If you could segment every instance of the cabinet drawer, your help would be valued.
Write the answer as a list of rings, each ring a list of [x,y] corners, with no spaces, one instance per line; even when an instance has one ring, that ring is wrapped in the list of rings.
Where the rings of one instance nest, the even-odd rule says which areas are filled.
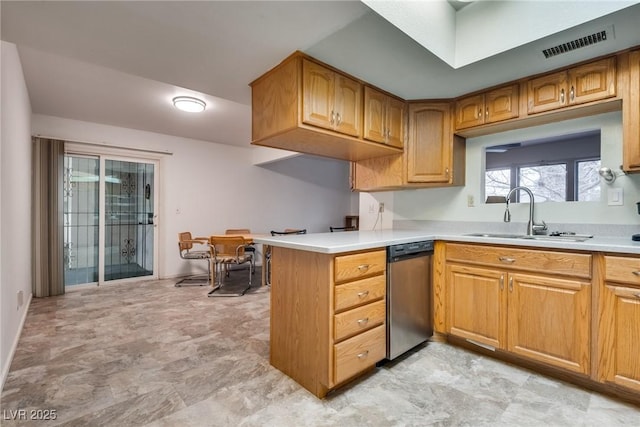
[[[386,306],[385,299],[338,314],[334,315],[334,340],[338,341],[384,323],[386,314]]]
[[[458,244],[449,243],[446,247],[446,260],[470,264],[497,266],[527,271],[586,278],[591,278],[591,255],[543,250],[531,249],[519,249],[511,247],[495,247],[478,245]]]
[[[334,311],[338,312],[383,298],[386,292],[386,275],[380,275],[336,286],[334,293]]]
[[[334,382],[337,384],[373,366],[385,357],[386,345],[386,330],[384,324],[338,344],[334,345]]]
[[[610,281],[635,285],[640,285],[640,258],[605,256],[605,280]]]
[[[348,255],[338,256],[335,259],[335,270],[334,275],[336,283],[343,282],[377,274],[382,273],[386,270],[386,252],[383,248],[382,250]]]

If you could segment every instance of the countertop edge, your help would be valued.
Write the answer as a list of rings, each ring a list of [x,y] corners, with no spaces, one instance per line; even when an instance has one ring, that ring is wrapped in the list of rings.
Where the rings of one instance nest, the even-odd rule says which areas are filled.
[[[583,242],[546,240],[536,240],[490,237],[472,236],[453,233],[439,233],[417,230],[384,230],[380,231],[343,232],[339,233],[314,233],[303,235],[260,237],[253,239],[256,243],[307,251],[330,254],[349,252],[386,247],[392,245],[425,240],[433,240],[489,244],[504,246],[531,247],[532,248],[627,254],[640,254],[640,242],[634,242],[628,237],[600,237],[596,236]]]

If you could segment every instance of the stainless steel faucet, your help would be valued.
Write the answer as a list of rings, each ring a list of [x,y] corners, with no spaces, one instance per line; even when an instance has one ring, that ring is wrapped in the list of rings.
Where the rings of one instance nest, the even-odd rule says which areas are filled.
[[[518,190],[522,190],[526,192],[529,196],[530,200],[530,209],[529,220],[527,226],[527,235],[531,236],[535,234],[546,234],[547,227],[545,222],[539,223],[535,223],[534,218],[534,206],[535,202],[533,193],[527,187],[521,186],[517,186],[510,191],[506,197],[506,209],[504,215],[504,222],[511,222],[511,215],[509,209],[510,198],[513,193]]]

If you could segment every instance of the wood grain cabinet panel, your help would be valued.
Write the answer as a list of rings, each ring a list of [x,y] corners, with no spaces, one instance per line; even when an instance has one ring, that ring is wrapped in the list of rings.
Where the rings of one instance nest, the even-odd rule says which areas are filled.
[[[628,72],[624,94],[623,121],[623,169],[627,172],[640,172],[640,50],[636,50],[629,53],[626,58],[628,62],[627,66]]]
[[[385,326],[381,325],[371,330],[362,333],[339,343],[334,346],[334,383],[338,384],[375,366],[378,361],[384,359],[386,350],[386,333]]]
[[[528,80],[528,113],[533,114],[604,99],[616,96],[616,57],[611,57],[571,68],[567,70],[554,73]]]
[[[393,97],[373,88],[369,86],[365,86],[364,91],[364,131],[363,135],[364,139],[393,146],[399,148],[403,148],[404,144],[406,121],[406,102],[398,98]]]
[[[339,285],[335,287],[334,294],[335,303],[334,304],[334,309],[336,313],[384,298],[386,293],[386,275],[376,276],[360,280]]]
[[[303,58],[303,123],[332,130],[359,138],[361,131],[362,85],[358,82],[309,60]]]
[[[386,250],[375,251],[338,256],[335,259],[335,282],[340,283],[362,278],[368,276],[384,273],[386,269]]]
[[[634,257],[624,257],[604,256],[605,270],[605,279],[600,294],[598,320],[598,360],[599,380],[627,388],[640,393],[640,285],[634,272],[640,271],[640,258]]]
[[[529,249],[467,244],[447,243],[445,249],[445,329],[448,333],[465,339],[473,343],[507,351],[517,355],[582,374],[589,374],[591,367],[590,351],[591,295],[591,255]],[[574,275],[568,265],[576,266]],[[443,318],[442,313],[436,312],[436,318]],[[442,310],[441,306],[436,306],[436,310]]]
[[[506,285],[509,291],[507,324],[508,322],[508,351],[535,360],[587,375],[590,369],[591,285],[589,281],[515,273],[510,273]]]
[[[385,299],[352,309],[334,316],[334,340],[337,342],[382,324],[385,322],[386,312],[386,304]]]
[[[386,341],[386,249],[377,249],[341,254],[326,254],[273,246],[272,251],[272,277],[270,318],[270,363],[318,397],[323,398],[331,390],[340,386],[349,380],[374,368],[376,363],[385,358]],[[367,263],[369,268],[357,268]]]
[[[320,62],[300,52],[296,52],[251,83],[252,103],[252,144],[339,159],[353,161],[397,154],[402,154],[402,149],[390,144],[375,143],[363,138],[363,82],[326,64]]]
[[[498,122],[519,117],[519,84],[513,84],[457,100],[455,105],[456,117],[455,126],[457,130]]]

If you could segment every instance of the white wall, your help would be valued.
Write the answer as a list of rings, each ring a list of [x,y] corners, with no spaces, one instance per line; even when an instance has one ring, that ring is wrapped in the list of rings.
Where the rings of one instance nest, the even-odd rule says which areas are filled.
[[[384,192],[360,194],[360,208],[361,222],[371,223],[372,215],[368,213],[368,208],[373,202],[384,201],[386,212],[392,213],[394,221],[411,220],[460,221],[502,223],[504,204],[483,204],[484,147],[488,146],[597,129],[601,129],[601,165],[620,171],[619,167],[622,163],[622,128],[620,111],[601,115],[572,120],[524,129],[468,139],[466,143],[466,186],[458,187],[397,191],[391,196]],[[545,220],[553,230],[553,224],[623,224],[627,225],[640,224],[640,220],[635,203],[640,201],[640,175],[625,175],[618,178],[612,186],[601,182],[602,197],[600,202],[548,202],[536,204],[536,220]],[[512,204],[512,222],[526,222],[528,217],[529,204]],[[622,188],[624,199],[623,206],[608,206],[607,201],[607,192],[609,188]],[[468,207],[468,196],[474,198],[474,207]]]
[[[357,213],[357,196],[349,191],[349,166],[347,162],[308,156],[298,156],[260,166],[253,166],[253,146],[239,147],[188,139],[141,131],[40,115],[32,115],[32,130],[34,134],[68,140],[173,152],[173,155],[161,155],[160,167],[159,256],[159,277],[172,277],[189,273],[189,266],[204,268],[204,263],[188,263],[179,258],[177,248],[177,233],[190,230],[194,235],[209,235],[223,232],[228,228],[249,228],[256,233],[266,233],[273,229],[294,228],[305,228],[310,232],[328,231],[329,225],[343,224],[345,215]]]
[[[31,107],[19,57],[15,45],[2,41],[0,61],[1,65],[0,158],[0,307],[0,365],[2,374],[0,388],[4,385],[32,293],[32,273],[30,261],[32,255],[30,211],[31,213],[32,149],[30,127]],[[19,307],[17,294],[22,291],[23,304]]]

